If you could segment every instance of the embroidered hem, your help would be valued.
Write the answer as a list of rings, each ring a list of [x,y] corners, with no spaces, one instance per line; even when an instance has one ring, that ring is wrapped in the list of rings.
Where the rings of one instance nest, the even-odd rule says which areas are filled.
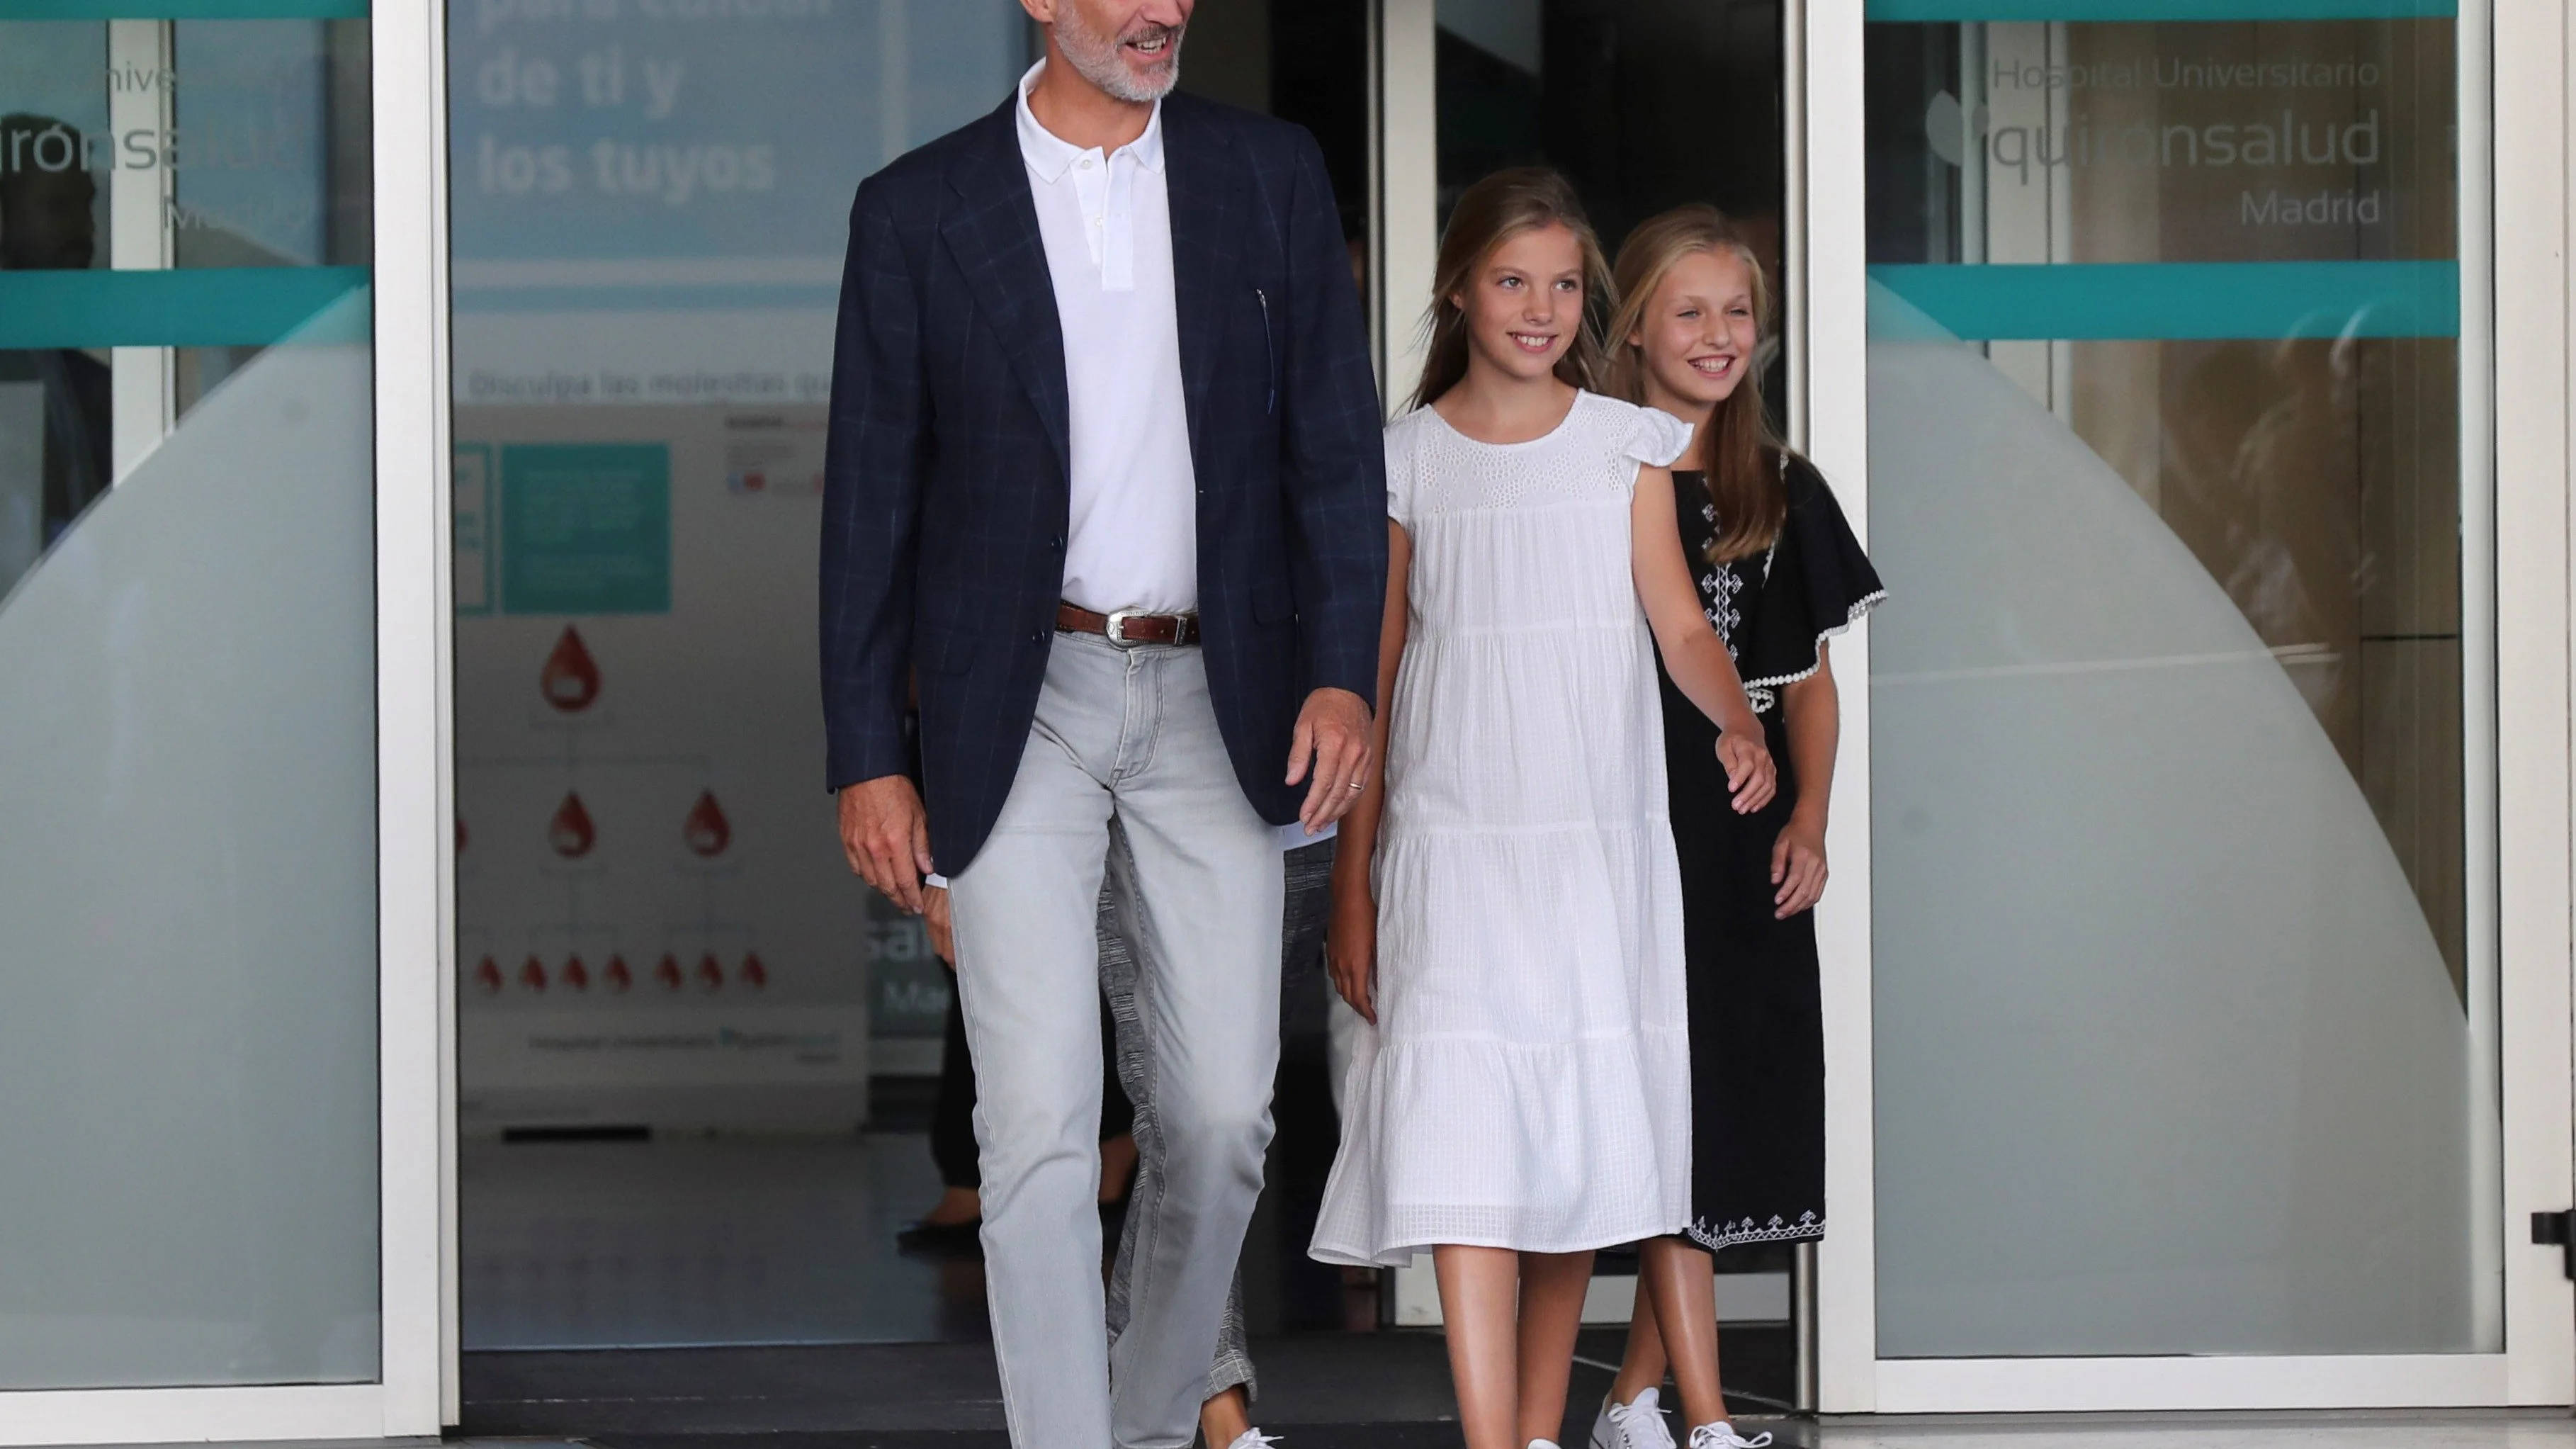
[[[1775,675],[1744,681],[1743,685],[1751,705],[1757,714],[1768,712],[1775,688],[1799,682],[1814,676],[1821,666],[1821,646],[1817,655],[1804,670],[1788,674]],[[1819,647],[1828,638],[1848,631],[1871,609],[1888,598],[1887,591],[1881,588],[1853,603],[1844,622],[1820,632],[1815,638]],[[1756,691],[1761,691],[1762,699],[1754,698]]]
[[[1787,1222],[1775,1214],[1767,1224],[1757,1225],[1752,1218],[1712,1226],[1705,1218],[1696,1220],[1684,1229],[1685,1235],[1702,1247],[1713,1250],[1754,1243],[1822,1240],[1825,1234],[1825,1221],[1817,1212],[1802,1212],[1795,1223]]]

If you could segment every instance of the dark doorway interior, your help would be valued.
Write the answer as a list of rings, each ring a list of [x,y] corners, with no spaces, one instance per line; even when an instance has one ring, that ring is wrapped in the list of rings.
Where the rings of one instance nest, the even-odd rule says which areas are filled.
[[[687,737],[612,755],[584,730],[621,712],[626,728],[653,712],[634,680],[649,675],[668,695],[745,697],[769,667],[729,640],[787,636],[794,669],[812,658],[810,597],[745,588],[722,636],[574,610],[519,621],[507,600],[460,631],[460,940],[468,1012],[534,1039],[548,1013],[604,1005],[760,1002],[762,1009],[845,1000],[819,988],[805,994],[786,923],[764,920],[730,863],[781,834],[831,892],[869,1075],[840,1089],[781,1100],[743,1098],[735,1087],[584,1094],[532,1090],[521,1057],[480,1054],[469,1026],[462,1153],[465,1432],[578,1436],[614,1449],[763,1449],[1000,1445],[981,1267],[971,1253],[902,1250],[896,1237],[943,1188],[930,1146],[949,987],[913,922],[891,914],[839,870],[798,686],[777,707],[774,734],[721,747]],[[1547,156],[1572,169],[1615,238],[1629,220],[1669,201],[1712,196],[1737,209],[1777,196],[1777,5],[1547,5],[1549,35],[1577,38],[1597,60],[1571,75],[1516,70],[1443,33],[1440,84],[1444,191],[1489,164]],[[1263,1427],[1360,1447],[1454,1443],[1443,1346],[1435,1331],[1388,1328],[1377,1277],[1311,1263],[1304,1252],[1338,1138],[1326,1054],[1326,1000],[1319,975],[1286,1020],[1268,1190],[1246,1244],[1247,1311],[1261,1365]],[[585,408],[577,398],[499,391],[459,406],[460,465],[500,494],[529,447],[660,450],[675,508],[674,617],[693,609],[692,581],[736,569],[774,573],[811,557],[792,472],[818,432],[820,402],[668,398],[651,407]],[[1184,86],[1289,118],[1318,138],[1339,202],[1356,274],[1369,256],[1368,0],[1224,0],[1194,19]],[[627,830],[614,770],[675,774],[669,832],[686,847],[655,890],[711,903],[679,925],[618,936],[601,926],[610,883],[596,873]],[[1729,1327],[1729,1378],[1750,1410],[1790,1399],[1790,1333],[1780,1325]],[[718,336],[731,303],[701,285],[640,286],[622,303],[673,337]],[[1724,150],[1667,156],[1659,128],[1706,85],[1750,119]],[[504,39],[523,73],[540,38],[489,38],[460,52],[454,85],[488,105]],[[1587,1330],[1569,1434],[1584,1434],[1620,1336]],[[918,0],[910,43],[931,58],[909,78],[917,108],[967,42],[929,28]],[[1709,45],[1740,42],[1759,53],[1752,80],[1693,68]],[[569,903],[531,927],[489,925],[513,891]],[[522,789],[527,772],[601,771],[572,782],[588,793],[578,820],[556,802],[567,785]],[[785,770],[727,774],[720,749],[787,756]],[[510,239],[463,197],[460,269],[471,237]],[[461,289],[460,317],[506,315],[507,295]],[[461,188],[476,166],[468,105],[459,124]],[[549,847],[511,856],[507,833],[526,823]],[[735,510],[693,538],[692,505]],[[516,140],[503,128],[494,153],[505,191]],[[1026,64],[1025,50],[983,67],[994,76]],[[960,99],[968,115],[993,103],[980,89]]]

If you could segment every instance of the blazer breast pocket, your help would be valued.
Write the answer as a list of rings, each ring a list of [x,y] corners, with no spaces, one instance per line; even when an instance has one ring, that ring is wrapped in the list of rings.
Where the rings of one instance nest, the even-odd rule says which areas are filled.
[[[1274,289],[1256,285],[1252,290],[1261,326],[1261,337],[1266,370],[1265,393],[1265,414],[1275,416],[1278,410],[1280,368],[1277,340],[1281,320],[1274,317],[1275,306]]]

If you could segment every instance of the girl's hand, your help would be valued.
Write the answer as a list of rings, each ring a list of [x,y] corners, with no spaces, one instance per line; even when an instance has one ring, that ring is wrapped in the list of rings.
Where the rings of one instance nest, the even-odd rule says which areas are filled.
[[[944,965],[953,972],[956,968],[949,894],[946,888],[924,887],[924,924],[935,953]]]
[[[1364,890],[1336,891],[1325,947],[1328,972],[1338,994],[1363,1019],[1374,1025],[1377,1020],[1373,1006],[1377,912],[1373,898]]]
[[[1821,830],[1794,816],[1777,838],[1772,854],[1771,879],[1775,886],[1775,918],[1784,920],[1814,907],[1823,893],[1828,876],[1825,847]]]
[[[1758,729],[1727,728],[1722,731],[1716,745],[1716,755],[1725,770],[1736,814],[1752,814],[1768,804],[1776,794],[1776,768]]]

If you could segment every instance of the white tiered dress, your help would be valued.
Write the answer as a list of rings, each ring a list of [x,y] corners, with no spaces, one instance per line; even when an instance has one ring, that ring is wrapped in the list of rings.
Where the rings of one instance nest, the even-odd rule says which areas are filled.
[[[1362,1030],[1345,1083],[1343,1136],[1310,1252],[1324,1262],[1397,1266],[1434,1244],[1465,1244],[1547,1252],[1583,1250],[1681,1231],[1690,1217],[1690,1089],[1681,904],[1668,808],[1655,654],[1632,574],[1631,499],[1641,462],[1668,466],[1688,447],[1689,429],[1668,415],[1585,392],[1550,435],[1513,446],[1474,442],[1423,407],[1386,429],[1389,514],[1412,539],[1407,642],[1391,703],[1386,805],[1373,869],[1379,910],[1375,1027]]]

